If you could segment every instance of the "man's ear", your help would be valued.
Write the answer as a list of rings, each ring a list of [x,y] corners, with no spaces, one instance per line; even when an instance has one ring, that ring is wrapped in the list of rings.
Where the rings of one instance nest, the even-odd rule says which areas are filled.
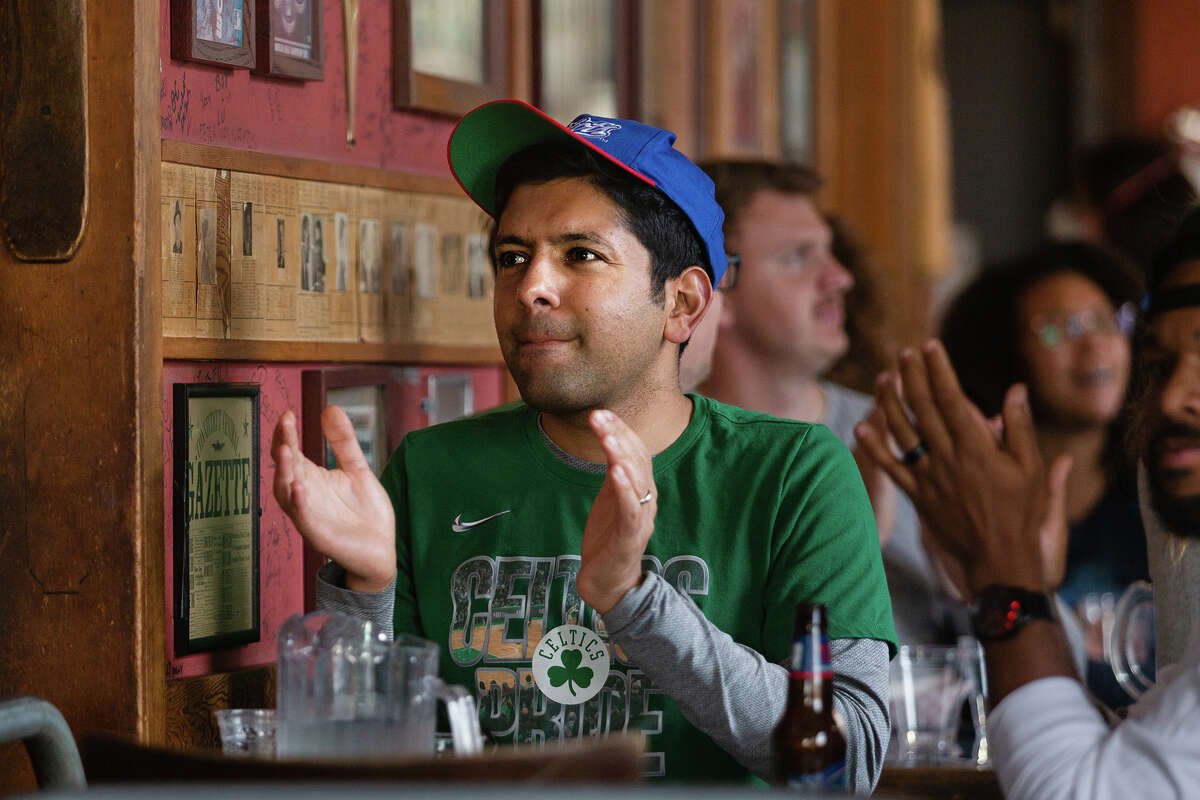
[[[685,342],[690,338],[711,303],[714,290],[707,272],[701,267],[695,265],[687,267],[677,278],[669,279],[664,286],[666,317],[663,336],[668,341],[678,344]]]

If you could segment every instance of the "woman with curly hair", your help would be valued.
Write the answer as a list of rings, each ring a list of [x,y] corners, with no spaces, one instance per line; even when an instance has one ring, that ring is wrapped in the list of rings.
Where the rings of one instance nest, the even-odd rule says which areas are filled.
[[[1146,545],[1137,503],[1135,474],[1121,447],[1122,414],[1129,386],[1131,359],[1130,335],[1141,290],[1140,280],[1122,260],[1097,246],[1081,243],[1047,245],[1031,254],[985,269],[949,306],[940,333],[965,392],[988,417],[999,413],[1006,390],[1015,382],[1027,383],[1040,449],[1047,464],[1068,453],[1073,463],[1067,485],[1068,548],[1065,577],[1057,593],[1063,602],[1083,612],[1085,627],[1096,597],[1118,597],[1128,584],[1147,577]],[[1110,706],[1130,703],[1113,680],[1111,671],[1103,662],[1099,626],[1088,646],[1088,684]]]

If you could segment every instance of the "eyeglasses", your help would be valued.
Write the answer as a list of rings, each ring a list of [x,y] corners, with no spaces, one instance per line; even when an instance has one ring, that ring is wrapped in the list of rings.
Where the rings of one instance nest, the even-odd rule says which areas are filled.
[[[1123,303],[1115,312],[1101,309],[1088,309],[1069,315],[1048,317],[1040,316],[1034,317],[1030,324],[1031,329],[1043,347],[1052,349],[1066,340],[1076,341],[1091,331],[1101,335],[1131,335],[1136,321],[1136,309],[1132,303]]]
[[[740,273],[741,259],[740,255],[727,254],[727,268],[721,279],[715,288],[719,291],[726,292],[730,291],[736,287]]]

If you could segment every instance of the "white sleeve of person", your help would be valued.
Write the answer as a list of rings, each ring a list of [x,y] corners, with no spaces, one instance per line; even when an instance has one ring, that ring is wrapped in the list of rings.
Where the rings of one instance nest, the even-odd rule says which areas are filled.
[[[751,649],[739,644],[709,621],[695,604],[655,573],[647,573],[643,584],[627,593],[603,618],[610,638],[675,702],[686,719],[759,777],[771,780],[772,732],[785,711],[788,688],[788,671]],[[878,781],[889,739],[888,694],[888,643],[869,639],[837,639],[830,641],[831,663],[834,673],[834,709],[842,721],[847,744],[846,769],[852,791],[868,794]]]
[[[1126,720],[1109,729],[1079,682],[1060,676],[1033,681],[1011,693],[994,709],[987,722],[997,776],[1008,800],[1056,800],[1063,799],[1116,800],[1127,798],[1195,798],[1200,792],[1200,623],[1196,624],[1184,659],[1174,670],[1165,670],[1158,685],[1132,706]]]

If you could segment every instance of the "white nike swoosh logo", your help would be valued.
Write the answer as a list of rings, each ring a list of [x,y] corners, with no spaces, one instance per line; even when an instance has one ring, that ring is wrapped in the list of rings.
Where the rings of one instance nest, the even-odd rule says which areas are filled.
[[[465,532],[479,525],[498,517],[511,512],[511,508],[474,521],[466,522],[461,522],[461,514],[457,515],[454,520],[451,527],[454,532]]]

